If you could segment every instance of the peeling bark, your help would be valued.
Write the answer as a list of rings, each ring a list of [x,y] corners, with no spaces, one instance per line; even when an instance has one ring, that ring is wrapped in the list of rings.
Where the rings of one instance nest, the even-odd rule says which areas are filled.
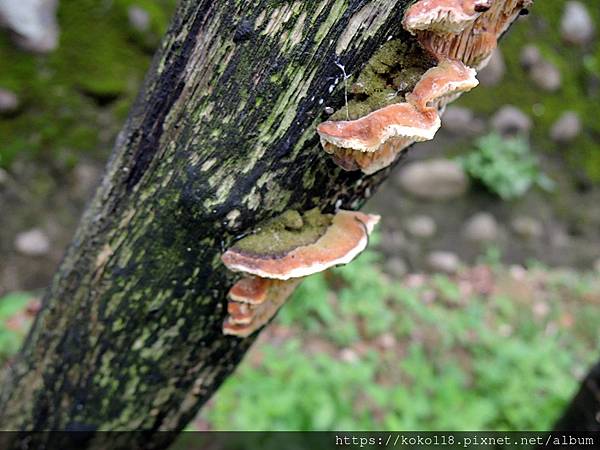
[[[44,299],[43,306],[21,353],[6,374],[0,399],[0,428],[24,430],[181,430],[236,366],[254,340],[222,335],[221,326],[226,313],[226,292],[237,278],[220,263],[221,252],[255,225],[288,209],[333,211],[338,207],[357,210],[387,176],[389,169],[370,176],[340,170],[321,149],[315,127],[326,119],[325,106],[338,109],[345,104],[341,63],[348,74],[356,74],[385,42],[394,38],[407,43],[405,59],[420,59],[415,42],[399,25],[409,0],[232,1],[182,0],[130,117],[119,136],[101,187],[84,215],[74,239]],[[171,437],[157,438],[150,433],[134,437],[147,448],[163,448]],[[40,435],[37,448],[42,448],[45,437]]]

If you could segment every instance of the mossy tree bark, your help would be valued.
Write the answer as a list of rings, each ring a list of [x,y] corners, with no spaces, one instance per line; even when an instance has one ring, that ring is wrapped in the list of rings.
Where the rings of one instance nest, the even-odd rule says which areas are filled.
[[[45,297],[42,308],[22,351],[5,377],[0,402],[0,427],[4,429],[181,430],[235,367],[254,340],[223,336],[221,329],[227,292],[235,277],[220,263],[220,255],[237,237],[260,222],[290,208],[305,210],[316,206],[330,212],[336,206],[358,208],[385,176],[385,172],[365,180],[360,174],[340,171],[320,148],[314,126],[325,118],[324,106],[340,107],[344,102],[342,73],[336,62],[344,64],[348,73],[355,71],[391,36],[408,39],[399,26],[407,0],[232,1],[182,0],[133,111],[118,139],[102,184],[84,216],[75,237]]]
[[[338,63],[354,75],[387,40],[394,39],[407,43],[403,59],[415,58],[416,44],[399,26],[409,0],[230,1],[182,0],[135,106],[117,141],[102,184],[85,214],[70,248],[44,299],[43,306],[22,351],[6,374],[0,399],[0,427],[4,429],[180,430],[234,369],[254,339],[227,337],[221,333],[227,291],[236,277],[220,264],[221,251],[257,224],[288,209],[306,210],[315,207],[330,213],[336,208],[357,209],[386,177],[387,169],[369,177],[338,169],[320,147],[314,126],[326,119],[325,106],[340,108],[344,103],[343,75]],[[148,448],[164,446],[149,433],[140,437]]]

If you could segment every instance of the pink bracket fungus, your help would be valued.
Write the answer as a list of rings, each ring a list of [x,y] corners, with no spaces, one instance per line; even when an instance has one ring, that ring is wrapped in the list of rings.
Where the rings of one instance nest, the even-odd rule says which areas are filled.
[[[260,305],[266,300],[269,287],[271,283],[270,280],[257,277],[252,277],[250,278],[243,278],[236,283],[230,290],[228,295],[230,299],[240,303],[246,303],[252,305]]]
[[[400,152],[416,141],[409,138],[392,138],[384,142],[375,152],[365,152],[337,147],[329,143],[324,143],[323,146],[326,152],[330,154],[337,165],[348,171],[359,170],[368,175],[372,174],[392,164]]]
[[[415,142],[432,139],[441,124],[437,110],[443,100],[471,89],[477,85],[476,72],[458,61],[444,60],[438,65],[425,72],[411,93],[407,95],[407,102],[394,104],[376,111],[362,118],[352,121],[330,121],[320,124],[317,128],[325,152],[332,154],[335,162],[345,170],[361,170],[367,174],[372,174],[390,165],[401,151]]]
[[[253,308],[245,303],[241,303],[233,300],[228,302],[227,306],[227,310],[229,317],[229,322],[233,324],[238,324],[245,325],[250,324],[254,316],[253,312],[254,312]]]
[[[430,103],[439,101],[446,97],[454,96],[472,89],[478,85],[478,81],[476,77],[477,72],[473,69],[468,67],[460,61],[447,59],[444,59],[436,66],[428,70],[419,81],[411,93],[407,95],[407,101],[411,103],[421,110],[431,106]]]
[[[333,156],[333,160],[345,170],[360,170],[369,175],[392,164],[400,152],[415,142],[432,139],[440,125],[439,110],[462,93],[478,85],[475,68],[481,68],[486,64],[500,36],[521,11],[529,6],[533,0],[419,0],[407,9],[403,21],[404,28],[416,36],[420,45],[437,59],[438,64],[424,73],[411,92],[406,95],[406,102],[388,105],[353,121],[327,121],[316,127],[324,150]]]
[[[422,46],[439,59],[451,58],[461,60],[464,64],[480,69],[485,66],[492,52],[496,48],[498,39],[520,12],[530,6],[533,0],[420,0],[407,10],[403,22],[404,28],[416,35]],[[438,4],[444,4],[446,8],[454,6],[454,12],[443,17],[469,17],[469,20],[457,20],[450,23],[444,20],[428,23],[424,18],[428,10],[435,11]]]
[[[406,138],[415,141],[431,140],[440,126],[440,119],[435,111],[420,111],[414,105],[407,103],[397,103],[377,110],[359,119],[351,121],[329,121],[321,123],[317,128],[322,144],[330,143],[337,147],[357,150],[365,152],[373,152],[378,150],[381,144],[394,137]]]
[[[332,219],[322,235],[314,242],[291,248],[283,252],[274,251],[269,245],[250,251],[244,248],[242,240],[222,255],[222,261],[231,270],[255,275],[264,278],[284,280],[303,277],[326,270],[337,265],[347,264],[366,248],[368,241],[368,236],[380,219],[378,216],[349,211],[339,211]]]
[[[239,241],[222,255],[222,261],[230,270],[244,273],[249,275],[238,281],[229,291],[228,314],[223,325],[223,333],[243,337],[248,336],[268,322],[276,313],[304,277],[351,261],[366,247],[369,235],[379,220],[378,216],[349,211],[340,211],[334,215],[321,214],[317,209],[306,212],[302,217],[297,211],[289,211],[261,227],[257,232]]]
[[[411,6],[405,14],[403,21],[403,25],[405,29],[413,34],[418,31],[426,30],[434,32],[447,33],[459,33],[478,18],[482,12],[487,11],[492,5],[492,0],[420,0]]]
[[[285,281],[275,280],[266,280],[258,278],[242,278],[232,289],[232,290],[241,282],[256,280],[261,280],[260,284],[268,286],[264,303],[258,304],[241,303],[232,299],[231,290],[229,294],[230,300],[228,304],[228,315],[223,324],[223,333],[240,337],[247,337],[266,324],[277,312],[294,290],[302,279],[294,279]]]

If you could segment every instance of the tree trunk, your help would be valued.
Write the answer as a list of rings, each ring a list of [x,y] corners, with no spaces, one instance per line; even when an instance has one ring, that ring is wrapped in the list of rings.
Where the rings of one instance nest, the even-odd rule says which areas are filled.
[[[314,126],[326,119],[325,107],[340,108],[344,103],[342,63],[347,74],[355,74],[382,44],[393,38],[406,44],[404,58],[423,62],[423,55],[400,23],[409,0],[228,1],[182,0],[129,119],[118,138],[102,184],[83,217],[75,237],[45,297],[43,307],[19,356],[7,373],[0,399],[0,428],[23,430],[181,430],[242,359],[253,340],[224,336],[221,329],[225,314],[226,294],[236,277],[221,264],[220,255],[233,241],[259,223],[288,209],[306,210],[315,207],[331,213],[335,208],[358,209],[386,177],[389,169],[367,177],[358,172],[343,172],[320,147]],[[149,433],[137,437],[148,448],[165,446],[170,437],[156,438]]]
[[[600,363],[597,363],[590,371],[581,384],[580,389],[564,412],[561,418],[556,424],[554,428],[555,431],[581,431],[596,432],[600,431]]]

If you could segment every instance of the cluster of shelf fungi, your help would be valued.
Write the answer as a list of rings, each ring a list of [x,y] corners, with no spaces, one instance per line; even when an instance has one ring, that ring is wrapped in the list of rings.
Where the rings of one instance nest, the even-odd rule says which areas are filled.
[[[386,106],[355,120],[322,122],[317,128],[324,150],[345,170],[360,170],[366,174],[372,174],[392,164],[399,154],[413,143],[432,139],[440,126],[440,111],[461,94],[477,86],[476,72],[486,65],[499,38],[517,16],[526,10],[533,0],[419,0],[406,11],[402,24],[405,30],[414,35],[422,47],[435,58],[437,64],[424,73],[404,101]],[[379,220],[379,216],[341,210],[332,215],[310,210],[303,215],[295,211],[289,211],[263,225],[252,234],[236,243],[222,255],[222,260],[228,269],[245,274],[228,292],[227,316],[223,325],[223,333],[245,338],[269,322],[304,277],[350,262],[367,247],[369,235]]]

